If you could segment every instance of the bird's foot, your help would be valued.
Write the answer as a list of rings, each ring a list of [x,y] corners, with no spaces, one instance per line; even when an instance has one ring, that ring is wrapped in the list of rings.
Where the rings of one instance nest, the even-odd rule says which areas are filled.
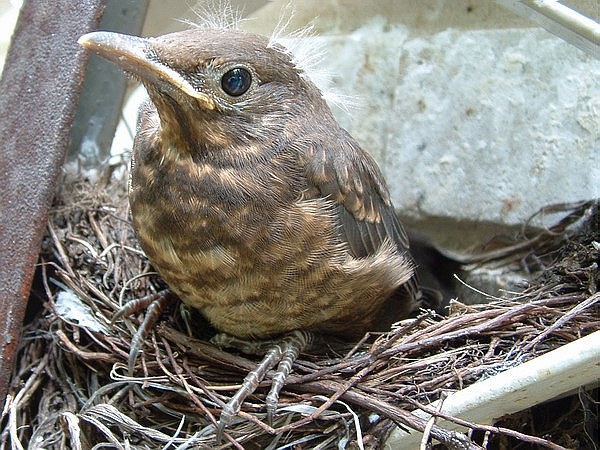
[[[272,425],[278,402],[280,392],[291,369],[293,363],[297,358],[300,352],[310,347],[313,339],[312,333],[305,331],[293,331],[276,340],[257,342],[250,342],[223,334],[218,334],[212,341],[224,346],[234,347],[246,353],[263,353],[265,348],[268,348],[262,361],[244,379],[241,387],[224,407],[221,413],[216,434],[217,443],[221,443],[224,429],[232,424],[235,417],[240,410],[244,400],[254,392],[269,370],[277,365],[276,372],[273,377],[270,390],[266,398],[267,416],[268,422]]]
[[[131,343],[128,361],[128,374],[132,375],[136,360],[143,345],[143,340],[157,320],[160,315],[165,308],[169,300],[170,291],[163,290],[156,293],[150,294],[141,298],[135,299],[128,302],[117,311],[111,320],[111,324],[114,324],[116,320],[124,316],[146,309],[146,312],[142,323],[138,328],[132,338]]]

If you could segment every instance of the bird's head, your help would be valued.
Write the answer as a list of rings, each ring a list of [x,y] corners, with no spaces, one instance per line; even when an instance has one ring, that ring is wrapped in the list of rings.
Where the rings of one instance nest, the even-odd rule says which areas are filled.
[[[262,36],[232,29],[191,29],[154,38],[144,38],[103,31],[89,33],[78,39],[81,45],[117,65],[144,84],[152,101],[157,108],[163,133],[179,137],[188,134],[191,141],[226,145],[248,143],[281,133],[292,118],[303,117],[310,112],[321,114],[328,109],[318,89],[295,64],[293,56],[283,47]]]

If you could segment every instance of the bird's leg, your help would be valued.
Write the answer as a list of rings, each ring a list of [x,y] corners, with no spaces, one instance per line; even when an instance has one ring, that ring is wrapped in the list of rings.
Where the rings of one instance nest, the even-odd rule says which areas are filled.
[[[217,442],[221,442],[224,429],[232,423],[234,418],[240,410],[244,400],[254,392],[269,370],[278,364],[276,373],[273,377],[270,391],[266,399],[268,420],[271,424],[277,405],[279,394],[290,371],[293,363],[300,353],[311,345],[313,338],[312,333],[305,331],[293,331],[276,341],[271,341],[269,349],[261,362],[244,379],[241,387],[223,408],[218,425],[216,438]],[[259,343],[259,347],[254,343],[228,337],[224,339],[222,335],[218,335],[216,341],[222,342],[226,341],[228,346],[232,346],[242,349],[242,351],[255,353],[257,348],[264,348],[264,343]]]
[[[167,304],[170,291],[163,290],[156,293],[150,294],[141,298],[132,300],[127,303],[116,312],[111,322],[113,324],[117,319],[126,315],[130,315],[141,310],[146,309],[146,311],[143,322],[138,328],[132,338],[128,361],[128,374],[132,376],[136,360],[143,345],[143,340],[151,328],[155,323]]]
[[[274,416],[277,408],[279,398],[279,394],[284,385],[285,381],[291,370],[293,364],[300,352],[310,347],[313,337],[311,333],[307,332],[295,332],[287,338],[286,343],[283,348],[283,353],[278,365],[276,372],[272,378],[272,382],[270,390],[266,398],[267,416],[269,425],[272,425]]]

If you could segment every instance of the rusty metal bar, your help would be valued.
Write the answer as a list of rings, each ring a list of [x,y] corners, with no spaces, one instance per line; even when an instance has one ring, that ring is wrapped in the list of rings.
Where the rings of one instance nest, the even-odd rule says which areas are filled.
[[[2,403],[6,395],[38,254],[57,180],[69,142],[70,129],[79,98],[87,55],[77,44],[78,37],[85,32],[96,29],[102,15],[104,0],[53,0],[26,0],[22,7],[0,82],[0,189],[0,399]]]

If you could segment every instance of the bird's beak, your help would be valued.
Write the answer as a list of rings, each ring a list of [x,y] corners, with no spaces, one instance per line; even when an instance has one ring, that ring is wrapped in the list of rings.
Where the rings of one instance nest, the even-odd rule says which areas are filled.
[[[87,49],[112,62],[125,71],[140,79],[147,85],[160,85],[166,83],[178,89],[189,96],[196,99],[205,109],[214,109],[216,105],[213,99],[203,93],[198,91],[184,78],[175,70],[153,58],[152,43],[147,39],[139,37],[111,32],[98,31],[85,34],[79,38],[78,43]]]

